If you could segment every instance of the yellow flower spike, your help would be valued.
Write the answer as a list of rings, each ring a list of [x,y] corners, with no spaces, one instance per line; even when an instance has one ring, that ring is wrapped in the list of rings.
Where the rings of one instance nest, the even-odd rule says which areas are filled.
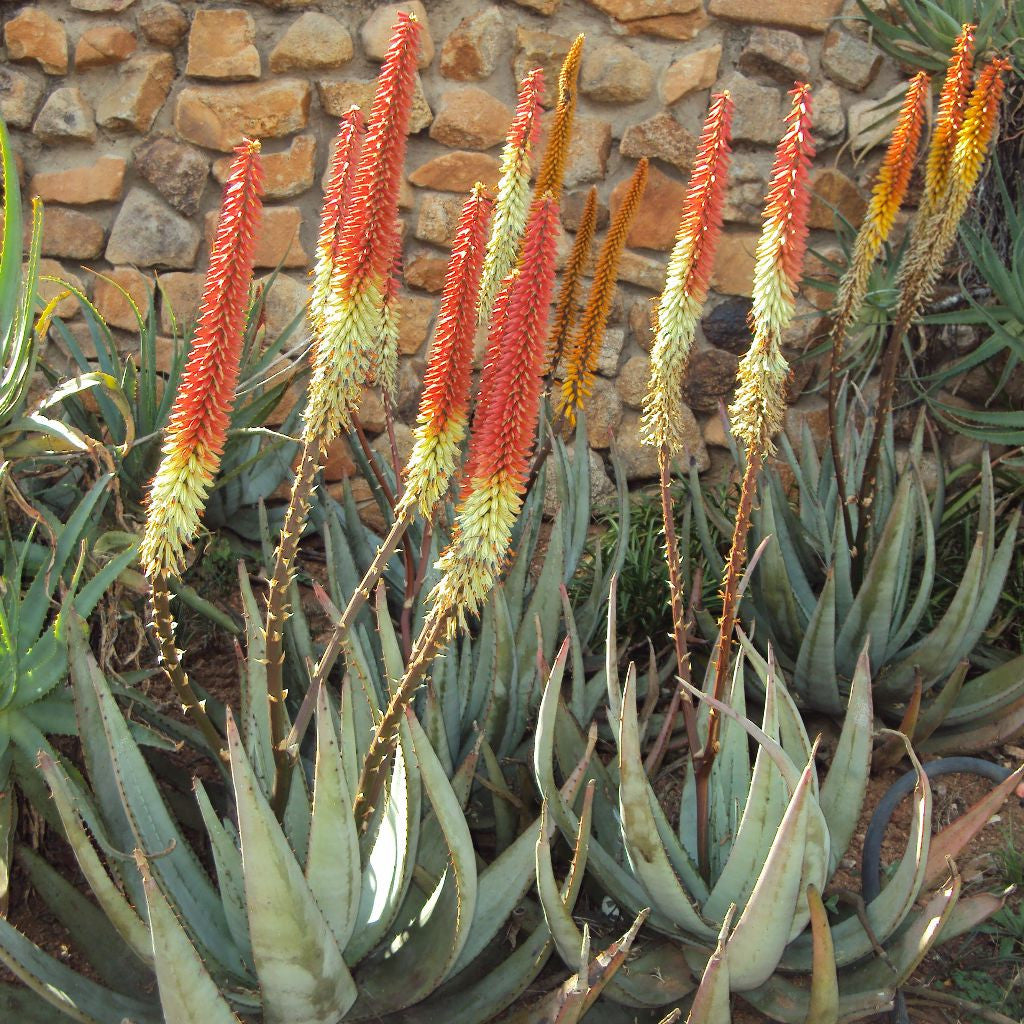
[[[787,119],[787,129],[777,149],[765,210],[763,228],[756,248],[751,320],[753,342],[738,369],[738,389],[730,411],[733,433],[761,454],[775,451],[772,439],[781,427],[785,411],[785,383],[790,369],[781,349],[781,338],[795,311],[795,297],[800,278],[807,235],[807,212],[809,204],[808,173],[814,147],[810,132],[810,87],[800,82],[791,93],[793,100]]]
[[[577,84],[585,36],[581,33],[574,40],[562,64],[558,86],[558,100],[552,119],[546,147],[536,182],[535,195],[539,198],[549,193],[556,201],[560,200],[577,101]]]
[[[871,270],[890,233],[906,193],[915,162],[921,134],[930,79],[926,72],[919,72],[910,83],[894,129],[890,143],[873,188],[871,201],[857,236],[850,265],[840,282],[832,335],[835,351],[834,360],[838,361],[845,337],[866,296]]]
[[[600,252],[588,301],[567,355],[566,375],[561,388],[561,411],[567,422],[574,426],[578,411],[592,391],[597,362],[603,342],[616,284],[617,271],[629,230],[646,188],[648,172],[648,159],[641,158],[629,182],[629,187],[612,221]]]
[[[641,429],[642,443],[667,448],[670,453],[681,452],[682,389],[697,326],[706,297],[722,222],[730,150],[729,146],[733,103],[729,94],[725,92],[713,97],[702,131],[662,295],[659,302],[655,340],[651,350],[651,375]]]
[[[938,209],[948,184],[951,162],[966,108],[970,90],[976,25],[964,24],[954,44],[940,96],[934,129],[926,161],[925,186],[920,206],[919,220],[923,221]]]
[[[562,277],[562,283],[549,337],[549,372],[553,374],[557,371],[558,364],[580,312],[578,305],[581,291],[582,275],[588,263],[597,221],[597,188],[593,185],[588,193],[573,244]]]
[[[484,262],[478,309],[478,324],[489,323],[491,311],[503,280],[517,263],[519,251],[529,212],[531,153],[539,132],[540,120],[540,102],[544,87],[542,69],[534,69],[524,79],[520,86],[516,110],[508,131],[502,159],[491,233]]]

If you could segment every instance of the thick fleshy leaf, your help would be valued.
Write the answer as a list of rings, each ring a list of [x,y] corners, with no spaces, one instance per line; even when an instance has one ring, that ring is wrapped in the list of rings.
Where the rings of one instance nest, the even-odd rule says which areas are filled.
[[[708,961],[693,1000],[687,1020],[687,1024],[731,1024],[730,1004],[731,984],[729,960],[727,949],[730,927],[734,908],[730,908],[725,916],[715,949]]]
[[[830,929],[827,914],[818,890],[813,886],[808,888],[807,897],[810,914],[813,952],[809,1010],[805,1024],[837,1024],[839,1009],[839,988]]]

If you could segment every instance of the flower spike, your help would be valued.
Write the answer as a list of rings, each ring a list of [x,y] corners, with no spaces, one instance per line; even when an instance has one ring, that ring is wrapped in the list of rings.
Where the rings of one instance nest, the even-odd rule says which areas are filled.
[[[386,399],[390,401],[396,397],[398,386],[399,339],[401,324],[401,309],[399,301],[402,261],[401,238],[396,232],[390,270],[382,297],[380,324],[377,343],[371,354],[367,378],[367,384],[379,384]]]
[[[923,124],[929,77],[925,72],[919,72],[910,83],[872,192],[872,198],[856,240],[851,262],[839,285],[837,308],[832,333],[835,354],[834,359],[838,359],[845,337],[865,298],[872,267],[888,237],[905,196],[915,162]]]
[[[971,84],[976,26],[965,23],[955,41],[947,68],[947,72],[940,95],[935,125],[926,161],[925,186],[921,206],[921,221],[937,211],[948,183],[951,162],[967,105]]]
[[[452,626],[477,612],[501,569],[508,552],[512,530],[521,505],[538,419],[548,311],[553,287],[559,219],[557,202],[548,194],[535,206],[527,228],[519,273],[513,277],[504,297],[500,346],[482,380],[489,390],[478,406],[471,438],[462,503],[457,514],[453,540],[437,564],[444,575],[432,594],[436,612],[451,617]]]
[[[479,301],[478,324],[488,324],[497,293],[505,277],[516,264],[529,210],[531,151],[536,142],[540,124],[540,103],[544,88],[543,71],[538,68],[527,74],[520,86],[516,110],[508,132],[503,153],[492,227],[485,259]]]
[[[756,248],[751,321],[753,341],[738,370],[739,386],[730,412],[733,432],[750,448],[757,448],[761,453],[773,451],[772,437],[780,430],[785,409],[784,385],[790,369],[781,349],[781,338],[793,315],[807,237],[807,213],[809,204],[808,169],[815,150],[810,132],[810,87],[800,82],[791,92],[793,99],[785,133],[778,146],[765,208],[763,229]]]
[[[373,348],[381,334],[382,309],[397,236],[398,201],[415,80],[421,27],[415,17],[399,11],[395,28],[380,74],[361,158],[338,239],[331,290],[324,312],[322,329],[314,347],[306,420],[306,436],[319,438],[321,446],[326,446],[349,421],[371,367]]]
[[[657,310],[655,339],[651,352],[651,375],[642,424],[642,442],[658,447],[667,446],[672,453],[681,451],[682,388],[697,326],[707,293],[722,222],[730,155],[731,123],[734,105],[729,92],[714,95],[701,134],[664,289]]]
[[[149,577],[180,573],[186,547],[196,535],[211,485],[218,470],[230,420],[241,355],[248,294],[252,279],[257,229],[261,218],[263,181],[259,141],[246,141],[239,147],[227,177],[195,334],[168,422],[160,465],[150,488],[147,519],[139,557]]]
[[[597,187],[592,186],[587,195],[573,244],[563,272],[561,286],[549,338],[549,373],[556,373],[561,357],[580,312],[578,307],[583,273],[589,261],[597,220]]]
[[[464,205],[449,260],[435,335],[425,376],[413,450],[408,463],[403,504],[416,504],[423,515],[429,518],[457,469],[460,443],[465,434],[468,415],[470,382],[475,330],[475,312],[487,235],[487,224],[494,202],[478,182]]]
[[[599,256],[588,302],[567,355],[566,375],[561,388],[561,410],[567,422],[574,426],[577,413],[592,390],[598,357],[602,346],[615,288],[617,271],[629,230],[644,193],[648,174],[648,161],[644,157],[638,163],[622,202],[609,228]]]
[[[577,99],[577,81],[582,58],[584,36],[581,32],[574,40],[563,62],[558,82],[558,100],[552,119],[546,147],[536,182],[536,196],[540,198],[549,193],[556,201],[560,200],[565,168],[570,144]]]

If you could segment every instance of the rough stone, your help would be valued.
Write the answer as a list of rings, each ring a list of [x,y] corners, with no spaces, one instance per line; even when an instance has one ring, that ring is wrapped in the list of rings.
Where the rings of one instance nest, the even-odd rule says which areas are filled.
[[[622,403],[614,382],[599,377],[594,380],[593,390],[584,406],[587,420],[588,436],[592,447],[601,450],[608,449],[619,436],[619,425],[623,416]]]
[[[642,409],[649,386],[651,365],[649,357],[645,355],[636,355],[626,361],[619,373],[616,383],[619,394],[624,404],[632,409]]]
[[[340,117],[349,110],[352,105],[357,105],[367,117],[370,112],[376,87],[376,81],[358,81],[350,80],[334,82],[324,80],[316,84],[321,105],[326,113],[333,117]],[[410,118],[409,132],[414,135],[430,125],[433,115],[425,97],[420,79],[417,74]]]
[[[713,347],[694,351],[683,389],[685,402],[695,411],[705,413],[717,413],[720,400],[728,402],[735,389],[738,360],[736,355],[722,349]]]
[[[184,335],[197,318],[201,301],[205,278],[203,274],[170,272],[160,275],[157,281],[159,291],[161,296],[160,325],[162,331],[167,334],[176,332],[179,336]]]
[[[92,13],[120,13],[133,4],[136,0],[71,0],[71,7]]]
[[[72,205],[85,205],[91,203],[117,201],[122,197],[126,161],[120,157],[104,156],[92,164],[63,171],[43,172],[33,175],[30,190],[45,202],[54,202]]]
[[[189,77],[223,80],[250,80],[259,78],[261,73],[260,55],[255,45],[255,23],[250,13],[241,9],[217,9],[199,8],[194,14],[188,40],[188,54],[185,72]]]
[[[649,64],[626,44],[610,43],[598,47],[584,55],[580,76],[580,89],[583,94],[594,101],[608,103],[629,103],[642,101],[650,95],[654,86],[654,74]]]
[[[766,184],[770,178],[773,156],[769,150],[755,153],[745,152],[735,153],[730,167],[729,184],[723,209],[723,216],[726,221],[761,226]]]
[[[430,333],[431,325],[437,306],[434,300],[420,296],[406,294],[400,297],[398,307],[400,316],[399,321],[399,350],[402,355],[411,355],[419,352]]]
[[[500,176],[500,163],[498,159],[483,153],[462,150],[443,154],[417,167],[409,176],[409,181],[414,185],[441,191],[464,193],[469,191],[477,181],[492,187],[496,185]]]
[[[513,113],[510,108],[488,92],[474,86],[468,86],[460,89],[450,89],[443,94],[429,133],[431,138],[451,147],[479,150],[486,150],[504,141]]]
[[[93,294],[93,302],[106,323],[110,326],[125,330],[137,330],[138,324],[132,306],[124,293],[128,294],[145,319],[148,312],[152,284],[151,279],[132,267],[115,267],[95,279]]]
[[[267,275],[257,280],[255,285],[264,290],[264,303],[265,337],[269,340],[277,340],[292,324],[304,309],[308,298],[308,288],[304,282],[300,282],[283,273],[275,275]]]
[[[749,40],[739,56],[738,67],[743,73],[763,75],[791,88],[794,79],[805,80],[811,75],[811,65],[801,37],[792,32],[758,26],[752,30]]]
[[[837,30],[830,30],[826,36],[822,47],[821,64],[825,74],[840,85],[856,92],[863,91],[875,79],[884,58],[877,48],[857,36]]]
[[[722,44],[716,44],[686,55],[675,61],[667,68],[662,78],[661,91],[664,102],[670,106],[692,92],[710,88],[717,78],[722,52]]]
[[[18,128],[30,128],[45,91],[44,86],[35,77],[9,67],[0,66],[0,115],[9,127]]]
[[[624,131],[620,145],[620,153],[624,156],[636,159],[643,157],[662,160],[686,172],[691,168],[695,154],[697,139],[672,116],[663,112],[643,121],[632,124]]]
[[[155,197],[140,188],[133,188],[129,192],[121,207],[113,226],[106,250],[106,260],[113,264],[128,264],[143,267],[161,266],[175,268],[190,268],[194,265],[200,241],[199,231],[192,222],[176,213]]]
[[[41,251],[44,256],[72,259],[95,259],[103,253],[104,229],[101,223],[87,214],[53,205],[47,207],[43,223]]]
[[[340,67],[352,59],[354,50],[351,36],[345,27],[335,19],[323,14],[311,11],[303,14],[289,26],[270,54],[269,63],[271,71],[278,73],[294,70],[322,70]]]
[[[615,445],[616,452],[622,464],[627,480],[631,482],[657,478],[660,472],[658,448],[642,443],[640,436],[640,415],[636,412],[629,412],[622,419]],[[684,452],[677,460],[677,465],[685,472],[692,460],[699,472],[708,469],[710,461],[700,428],[692,412],[683,404],[678,426],[681,434]]]
[[[421,43],[418,61],[418,66],[421,70],[427,68],[433,60],[435,49],[431,33],[428,14],[424,4],[416,0],[410,2],[377,6],[360,28],[360,36],[364,51],[369,58],[378,61],[383,61],[390,41],[397,14],[401,12],[414,14],[421,24],[420,39]]]
[[[744,353],[749,347],[751,338],[748,323],[751,306],[749,299],[741,298],[732,298],[720,303],[707,315],[701,320],[701,328],[705,338],[713,345],[737,355]]]
[[[117,82],[100,100],[97,106],[96,118],[99,125],[114,131],[132,131],[143,133],[148,132],[167,97],[176,74],[173,56],[167,53],[137,54],[119,69]]]
[[[759,232],[723,232],[721,237],[711,279],[711,287],[722,294],[751,296],[754,265],[754,255]]]
[[[450,247],[454,239],[462,203],[460,198],[430,192],[422,197],[414,233],[416,238],[442,246]]]
[[[515,0],[513,1],[521,7],[530,9],[545,16],[550,16],[558,10],[562,0]]]
[[[305,129],[308,119],[312,92],[308,82],[290,79],[230,86],[189,86],[178,94],[174,116],[174,127],[184,139],[204,147],[229,152],[247,136],[265,139],[289,135]]]
[[[794,404],[787,406],[783,428],[791,441],[798,446],[804,434],[804,427],[808,429],[818,451],[821,451],[828,437],[828,403],[826,398],[820,395],[805,395]]]
[[[839,13],[843,0],[766,0],[753,4],[746,0],[710,0],[708,11],[712,16],[734,21],[794,29],[798,31],[820,33],[825,32],[831,20]]]
[[[663,263],[631,251],[625,250],[619,264],[619,280],[636,285],[649,291],[660,292],[664,286],[665,276],[665,267]]]
[[[92,110],[78,87],[66,86],[54,91],[45,102],[37,117],[32,129],[34,134],[43,141],[49,143],[57,143],[72,140],[92,142],[96,140],[97,131]]]
[[[849,136],[851,150],[856,155],[885,142],[890,136],[898,116],[900,99],[904,96],[907,84],[900,82],[882,96],[878,98],[864,100],[850,105],[848,112]]]
[[[834,209],[854,226],[858,228],[866,209],[866,202],[855,183],[838,169],[826,167],[816,172],[812,180],[811,189],[812,194],[807,223],[809,227],[830,230],[835,227]]]
[[[654,336],[653,325],[659,298],[653,297],[635,300],[629,310],[628,319],[630,330],[633,338],[642,350],[649,354],[653,346]]]
[[[39,263],[39,278],[37,290],[43,303],[48,304],[67,289],[62,282],[67,282],[82,291],[82,282],[79,277],[66,271],[58,261],[50,259],[41,259]],[[63,320],[69,320],[79,315],[81,308],[79,301],[74,295],[70,294],[57,303],[54,309],[55,315]],[[61,279],[58,282],[43,279],[48,277]]]
[[[584,208],[590,189],[579,189],[579,190],[563,193],[560,210],[562,222],[565,229],[574,233],[578,230]],[[599,231],[606,227],[609,221],[609,212],[606,204],[598,197],[596,212],[596,229]]]
[[[650,35],[661,38],[682,41],[692,40],[709,24],[710,20],[702,5],[698,7],[690,13],[681,15],[668,15],[625,22],[625,28],[627,35]]]
[[[734,72],[729,74],[717,84],[716,91],[730,90],[735,104],[732,135],[734,140],[775,145],[781,132],[782,96],[778,89],[759,85],[740,74]]]
[[[604,179],[611,148],[612,124],[604,119],[577,114],[574,120],[565,170],[564,185],[570,187]],[[553,114],[547,114],[542,117],[540,138],[535,151],[543,154]]]
[[[415,440],[412,429],[404,423],[394,422],[395,447],[400,465],[404,465],[411,454]],[[378,457],[390,465],[392,458],[392,451],[390,439],[386,433],[382,433],[370,446]]]
[[[255,267],[306,267],[310,261],[308,255],[303,249],[300,234],[303,214],[299,208],[290,206],[265,207],[255,247],[254,262]],[[212,243],[216,231],[218,211],[210,211],[205,218],[205,233],[208,243]]]
[[[699,6],[701,0],[586,0],[593,6],[620,22],[690,13]]]
[[[618,372],[620,358],[625,342],[625,329],[621,327],[609,326],[605,330],[601,348],[599,352],[595,366],[597,373],[606,377],[615,377]]]
[[[99,26],[86,30],[79,39],[76,45],[74,62],[76,70],[80,71],[119,63],[130,57],[137,47],[137,41],[132,33],[120,26]]]
[[[174,48],[184,39],[189,27],[188,19],[178,5],[167,0],[158,0],[144,6],[137,15],[137,27],[149,42],[159,46]]]
[[[608,504],[615,496],[616,488],[606,472],[603,458],[594,449],[588,449],[589,491],[589,498],[592,511]],[[558,513],[561,506],[558,491],[558,487],[554,474],[549,472],[545,480],[545,488],[543,502],[543,516],[547,519],[553,519]],[[568,459],[570,464],[575,463],[576,451],[574,446],[569,448]]]
[[[68,70],[68,44],[64,26],[57,20],[38,8],[28,7],[7,22],[4,28],[4,40],[7,47],[7,55],[10,60],[35,61],[47,75],[65,75]]]
[[[814,90],[814,131],[820,137],[831,140],[840,137],[846,131],[846,115],[840,90],[832,82],[820,82]]]
[[[190,146],[165,137],[156,137],[147,140],[135,150],[135,166],[142,177],[152,184],[173,207],[187,217],[193,217],[197,213],[208,175],[209,163],[202,153]]]
[[[314,179],[316,144],[315,136],[309,134],[296,136],[288,149],[280,152],[262,154],[262,164],[264,172],[264,198],[268,200],[290,198],[303,193],[313,187]],[[213,175],[221,185],[226,181],[232,161],[232,157],[223,157],[213,163]]]
[[[557,83],[561,66],[573,42],[573,37],[519,26],[516,32],[516,53],[513,65],[514,74],[517,82],[521,82],[531,70],[537,67],[541,68],[544,76],[545,88],[541,101],[544,107],[553,108],[557,101]]]
[[[407,261],[404,268],[404,278],[407,285],[437,294],[443,290],[448,261],[441,257],[422,251],[413,254]]]
[[[669,251],[674,244],[679,216],[686,193],[685,185],[665,175],[655,167],[650,167],[648,176],[647,186],[636,213],[627,238],[627,245],[631,247]],[[629,180],[624,180],[616,186],[611,195],[609,205],[612,218],[620,205],[629,187]]]
[[[442,46],[439,65],[441,74],[448,79],[459,81],[479,81],[487,78],[496,70],[500,56],[507,51],[506,26],[504,17],[497,7],[486,7],[461,21]]]
[[[351,451],[346,438],[342,436],[335,439],[328,447],[325,454],[323,469],[324,479],[329,483],[346,479],[356,474],[357,468],[352,456]]]
[[[721,417],[716,414],[707,419],[703,427],[703,438],[707,446],[717,448],[726,449],[730,448],[730,438]]]

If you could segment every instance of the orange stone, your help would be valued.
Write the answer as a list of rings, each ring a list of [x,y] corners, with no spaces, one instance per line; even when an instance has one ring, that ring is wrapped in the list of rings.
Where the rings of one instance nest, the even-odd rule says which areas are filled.
[[[91,165],[61,171],[41,172],[32,177],[30,191],[45,202],[55,202],[70,205],[83,205],[99,202],[118,201],[122,198],[126,161],[120,157],[104,156]]]
[[[438,304],[432,299],[411,295],[403,295],[399,300],[399,351],[404,355],[412,355],[419,351],[429,335],[431,323]]]
[[[500,176],[500,161],[496,158],[483,153],[459,150],[451,153],[446,153],[423,164],[409,175],[409,180],[413,185],[437,190],[461,193],[468,192],[477,181],[489,186],[496,186]]]
[[[666,251],[671,249],[674,244],[686,189],[684,184],[669,177],[654,167],[650,167],[647,185],[627,237],[627,245],[634,248],[642,248]],[[629,179],[625,179],[613,189],[609,202],[610,214],[614,217],[629,187]]]
[[[200,8],[195,12],[189,34],[186,74],[191,77],[225,80],[246,80],[259,78],[261,73],[260,55],[254,44],[256,23],[247,11],[239,9],[218,10]]]
[[[624,26],[628,35],[649,35],[661,38],[683,41],[694,39],[703,28],[709,24],[710,20],[702,6],[690,13],[679,15],[668,15],[657,17],[640,19],[626,22]]]
[[[132,267],[120,267],[106,272],[95,279],[93,301],[105,322],[110,326],[126,330],[137,330],[138,323],[129,298],[134,302],[144,320],[147,316],[153,281]]]
[[[300,135],[293,140],[289,149],[274,153],[262,152],[265,189],[264,198],[268,200],[290,198],[309,190],[313,186],[316,148],[315,136],[309,135]],[[233,158],[225,157],[214,162],[213,169],[214,178],[222,185],[226,181]]]
[[[41,259],[39,263],[39,279],[37,289],[39,295],[43,302],[48,304],[59,295],[68,291],[65,282],[81,290],[82,282],[76,275],[68,273],[58,261],[50,259]],[[81,308],[78,298],[73,294],[69,294],[55,305],[54,314],[63,320],[69,320],[79,315]],[[58,278],[58,281],[44,280],[44,278]]]
[[[103,250],[105,232],[101,223],[89,215],[57,206],[48,206],[43,219],[42,255],[72,259],[93,259],[99,257]]]
[[[834,168],[824,168],[816,173],[811,184],[811,202],[808,212],[808,226],[813,229],[832,230],[835,226],[836,211],[856,228],[858,228],[866,210],[867,203],[854,182],[839,170]]]
[[[214,85],[185,87],[178,95],[175,108],[174,123],[177,133],[187,140],[203,147],[229,152],[247,136],[263,139],[286,136],[303,130],[308,122],[312,90],[308,82],[291,79],[282,79],[269,82],[224,86]]]
[[[661,92],[665,103],[671,105],[692,92],[709,88],[713,85],[717,77],[722,51],[721,43],[687,55],[674,62],[666,69],[661,85]]]
[[[406,263],[404,269],[404,278],[407,285],[433,293],[440,293],[443,289],[447,266],[447,262],[444,258],[423,252],[417,252]]]
[[[723,232],[720,239],[711,279],[711,287],[719,293],[749,297],[752,293],[752,286],[755,261],[755,250],[759,236],[759,232]]]
[[[822,33],[826,31],[830,22],[838,15],[844,0],[760,0],[756,4],[746,0],[710,0],[709,11],[712,16],[744,23],[795,29],[799,31]]]
[[[488,92],[473,86],[448,90],[443,94],[440,105],[430,129],[430,137],[450,147],[479,150],[485,150],[497,145],[505,139],[512,117],[512,110]]]
[[[161,296],[160,327],[163,332],[170,334],[175,331],[182,336],[194,322],[198,314],[205,278],[203,274],[180,272],[163,273],[158,277],[157,284]]]
[[[53,75],[66,74],[68,70],[68,50],[66,33],[63,25],[45,12],[29,6],[5,24],[4,39],[10,60],[35,60],[45,73]]]
[[[127,59],[136,50],[137,42],[133,34],[120,26],[98,26],[85,31],[79,39],[75,51],[75,68],[79,71],[115,64]]]
[[[309,263],[308,255],[303,249],[299,233],[302,222],[302,213],[298,207],[284,206],[264,208],[261,228],[257,235],[254,263],[255,267],[306,267]],[[211,245],[215,235],[218,213],[212,210],[205,218],[206,239]]]
[[[174,58],[170,53],[136,54],[118,70],[117,82],[100,100],[96,109],[96,120],[102,126],[115,131],[132,131],[143,133],[149,130],[168,95],[176,73]]]

